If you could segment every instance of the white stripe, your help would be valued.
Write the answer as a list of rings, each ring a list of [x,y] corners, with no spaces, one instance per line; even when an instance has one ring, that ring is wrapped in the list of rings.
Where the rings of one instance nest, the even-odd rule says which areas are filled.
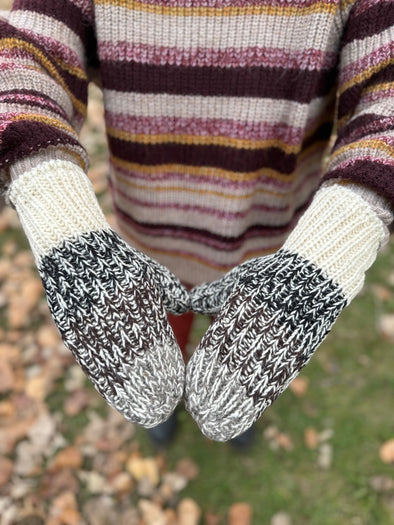
[[[104,90],[104,101],[107,111],[114,113],[126,115],[131,114],[143,117],[166,117],[189,118],[224,119],[247,122],[285,123],[296,128],[303,128],[306,123],[306,117],[312,119],[321,112],[325,99],[317,98],[310,103],[302,103],[291,101],[252,97],[234,97],[179,95],[163,94],[145,94],[121,92],[113,90]]]
[[[332,15],[325,13],[316,13],[303,16],[283,17],[267,15],[221,16],[215,17],[181,16],[157,14],[142,11],[136,11],[122,7],[98,5],[96,9],[97,31],[99,41],[124,41],[155,46],[162,46],[184,48],[198,47],[218,49],[224,49],[229,47],[242,48],[253,46],[281,48],[296,51],[305,51],[305,27],[311,28],[309,34],[313,35],[317,32],[321,34],[321,49],[328,52],[335,52],[338,48],[340,33],[336,28],[330,32],[318,30],[325,27]],[[316,38],[313,42],[315,50],[318,43]]]

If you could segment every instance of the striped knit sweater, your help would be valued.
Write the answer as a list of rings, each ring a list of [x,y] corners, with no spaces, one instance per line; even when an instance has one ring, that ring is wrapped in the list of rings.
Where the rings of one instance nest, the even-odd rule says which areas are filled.
[[[69,159],[87,171],[88,158],[77,137],[86,114],[88,81],[97,80],[103,89],[110,160],[110,184],[120,231],[133,245],[169,267],[181,279],[192,284],[215,278],[246,259],[278,250],[322,181],[346,181],[369,189],[394,205],[394,4],[392,0],[61,0],[15,0],[9,19],[0,21],[0,178],[2,194],[7,194],[12,181],[43,160]],[[330,142],[334,124],[338,134],[334,145]]]

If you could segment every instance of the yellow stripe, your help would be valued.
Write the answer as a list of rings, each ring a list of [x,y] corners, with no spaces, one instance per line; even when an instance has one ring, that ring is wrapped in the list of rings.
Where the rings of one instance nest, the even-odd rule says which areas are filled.
[[[29,121],[40,122],[45,124],[50,125],[67,132],[75,136],[75,132],[73,128],[65,124],[59,120],[54,118],[38,114],[29,114],[23,113],[12,117],[11,121]]]
[[[271,179],[289,183],[293,181],[295,174],[285,175],[269,168],[264,168],[251,172],[235,172],[213,167],[203,167],[173,163],[151,166],[125,161],[116,157],[112,156],[111,161],[120,168],[132,171],[136,171],[147,174],[160,174],[167,171],[183,174],[198,176],[211,177],[219,179],[224,179],[236,182],[254,181],[263,175]]]
[[[110,136],[114,138],[126,141],[145,144],[155,144],[170,143],[199,146],[210,145],[229,147],[240,149],[254,150],[275,147],[280,149],[287,154],[297,154],[300,149],[300,145],[291,145],[279,140],[253,140],[239,139],[231,137],[219,136],[204,136],[181,134],[183,135],[167,134],[158,134],[154,135],[146,134],[135,134],[109,127],[107,131]]]
[[[39,61],[42,66],[61,86],[72,101],[75,108],[84,116],[86,116],[86,105],[84,104],[71,93],[61,76],[53,65],[42,52],[37,49],[34,45],[19,39],[13,38],[2,38],[0,41],[0,49],[11,49],[16,48],[25,50],[32,55]],[[86,78],[86,74],[82,78]]]
[[[394,157],[394,147],[387,144],[380,140],[372,139],[367,139],[365,140],[358,140],[357,142],[346,145],[342,147],[332,154],[330,158],[330,163],[334,160],[339,156],[350,151],[356,150],[360,150],[361,154],[366,148],[370,148],[375,150],[379,150],[383,152],[392,157]]]
[[[115,179],[122,184],[126,185],[136,190],[151,192],[184,192],[190,194],[200,194],[206,196],[213,196],[233,200],[243,200],[251,198],[258,193],[266,194],[282,198],[287,198],[289,194],[285,194],[268,190],[264,188],[255,189],[250,193],[242,195],[230,195],[223,192],[204,189],[198,189],[182,186],[157,186],[153,187],[148,185],[139,184],[123,178],[117,174],[115,174]]]
[[[388,58],[388,59],[377,64],[369,68],[364,70],[359,74],[354,77],[347,82],[341,85],[339,91],[339,95],[341,95],[348,89],[354,86],[354,85],[363,83],[366,80],[370,78],[375,74],[382,70],[386,67],[394,63],[394,58]]]
[[[102,5],[108,7],[117,7],[126,8],[130,10],[169,16],[198,17],[215,17],[259,15],[282,16],[286,17],[303,16],[319,13],[335,13],[338,8],[336,5],[317,2],[313,5],[304,7],[259,5],[240,7],[233,7],[229,6],[220,8],[210,7],[188,7],[180,6],[172,7],[160,5],[153,5],[133,0],[95,0],[95,5]]]

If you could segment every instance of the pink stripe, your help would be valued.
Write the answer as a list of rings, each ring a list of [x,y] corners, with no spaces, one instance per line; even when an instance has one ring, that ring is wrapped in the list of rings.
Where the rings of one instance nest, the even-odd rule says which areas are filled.
[[[83,67],[76,53],[72,51],[69,47],[54,39],[53,38],[41,36],[37,39],[37,34],[31,31],[24,30],[24,33],[40,46],[45,48],[46,57],[52,55],[71,66],[82,69]],[[14,58],[36,60],[35,57],[22,47],[23,48],[14,48],[8,49],[4,48],[0,53],[2,57],[14,59]]]
[[[203,185],[208,188],[211,187],[233,191],[246,190],[257,190],[261,187],[267,187],[278,190],[288,188],[292,183],[292,181],[280,181],[264,175],[264,171],[257,179],[242,181],[234,181],[214,176],[200,176],[192,174],[188,174],[173,172],[166,172],[159,174],[148,174],[137,171],[131,171],[120,169],[116,167],[117,172],[123,174],[127,179],[139,181],[146,183],[159,182],[163,183],[172,181],[184,183],[186,178],[191,180],[193,185]]]
[[[152,201],[144,201],[140,199],[134,198],[117,188],[113,188],[113,192],[132,204],[142,207],[147,207],[151,209],[167,209],[180,210],[184,212],[194,212],[213,216],[221,220],[225,220],[232,221],[242,219],[248,216],[251,212],[258,211],[272,213],[280,212],[285,213],[289,210],[289,206],[271,206],[264,204],[252,204],[247,210],[236,212],[225,212],[215,208],[210,207],[198,206],[187,204],[182,204],[178,202],[152,203]],[[320,174],[315,172],[309,174],[307,178],[303,179],[297,186],[294,191],[299,191],[312,180],[315,180]]]
[[[352,158],[342,162],[335,167],[335,171],[339,170],[354,166],[354,164],[360,161],[369,161],[371,162],[394,167],[394,159],[378,158],[376,156],[364,155],[360,155]]]
[[[49,110],[54,112],[57,114],[61,114],[63,118],[68,119],[67,115],[61,107],[55,104],[48,98],[46,98],[29,94],[19,94],[12,93],[11,95],[6,92],[0,95],[0,103],[3,102],[10,104],[17,104],[22,105],[30,103],[34,105],[39,105],[40,109],[45,108],[45,110]]]
[[[131,43],[126,41],[114,42],[106,42],[99,43],[99,55],[102,60],[131,61],[156,65],[168,65],[210,67],[250,67],[254,66],[275,67],[310,70],[328,69],[334,66],[336,62],[336,54],[314,49],[306,49],[302,51],[292,51],[274,48],[251,47],[240,49],[230,47],[225,49],[197,48],[188,49],[160,46],[150,46],[146,44]]]
[[[394,55],[394,41],[393,41],[377,49],[373,52],[364,56],[359,60],[350,64],[342,70],[340,76],[339,80],[341,84],[343,84],[349,81],[359,74],[364,73],[364,76],[366,70],[372,67],[380,64],[384,61],[390,58]]]
[[[374,92],[367,94],[364,95],[362,100],[362,104],[368,104],[366,103],[376,102],[380,103],[384,98],[388,98],[389,99],[394,98],[394,88],[390,88],[392,89],[383,89],[380,91]]]
[[[164,117],[145,117],[107,112],[105,114],[106,124],[110,127],[136,134],[145,134],[154,135],[158,134],[191,135],[211,137],[220,136],[229,137],[247,140],[279,140],[291,145],[298,145],[302,142],[304,130],[300,128],[292,127],[284,123],[244,122],[227,119],[206,119],[190,118]]]
[[[262,6],[279,7],[308,7],[316,4],[331,5],[337,6],[337,0],[139,0],[140,4],[170,7],[210,7],[215,8],[232,7],[245,7],[254,6],[258,7]]]

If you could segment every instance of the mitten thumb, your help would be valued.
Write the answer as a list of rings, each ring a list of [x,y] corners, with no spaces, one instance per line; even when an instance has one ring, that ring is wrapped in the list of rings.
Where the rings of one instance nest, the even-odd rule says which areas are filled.
[[[218,280],[202,284],[193,288],[190,293],[190,305],[192,310],[197,313],[210,315],[218,313],[224,304],[230,296],[240,280],[248,275],[252,269],[256,271],[256,267],[262,267],[269,261],[272,255],[264,257],[255,258],[238,265]]]

